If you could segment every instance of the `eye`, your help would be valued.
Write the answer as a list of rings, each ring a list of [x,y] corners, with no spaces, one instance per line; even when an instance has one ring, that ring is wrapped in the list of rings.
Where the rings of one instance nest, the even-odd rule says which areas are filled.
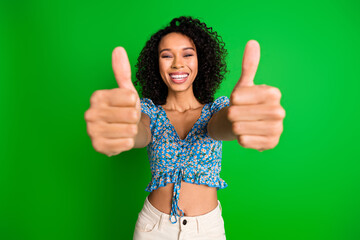
[[[185,57],[194,56],[191,54],[186,54]]]
[[[162,55],[161,58],[170,58],[172,56],[166,55]]]

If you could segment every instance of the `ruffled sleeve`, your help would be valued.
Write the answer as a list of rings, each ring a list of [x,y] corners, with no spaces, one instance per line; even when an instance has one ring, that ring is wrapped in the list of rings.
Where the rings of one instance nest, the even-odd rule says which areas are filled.
[[[156,106],[151,99],[147,98],[140,98],[141,109],[141,113],[142,112],[146,114],[150,117],[150,127],[152,133],[153,131],[153,127],[154,127],[157,110],[157,108]]]
[[[229,106],[230,104],[229,98],[226,96],[222,96],[218,98],[211,104],[210,111],[212,116],[214,114],[223,108]]]

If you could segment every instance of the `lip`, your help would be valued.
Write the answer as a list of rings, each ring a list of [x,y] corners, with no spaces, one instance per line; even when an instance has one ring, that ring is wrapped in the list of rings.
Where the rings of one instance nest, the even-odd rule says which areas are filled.
[[[190,74],[186,72],[172,72],[174,73],[169,73],[170,78],[172,81],[173,82],[177,84],[181,84],[187,81],[188,78]],[[171,77],[171,75],[184,75],[182,74],[187,74],[188,76],[186,78],[182,79],[176,79]]]
[[[170,76],[174,74],[175,75],[190,74],[186,72],[172,72],[174,73],[169,73]]]

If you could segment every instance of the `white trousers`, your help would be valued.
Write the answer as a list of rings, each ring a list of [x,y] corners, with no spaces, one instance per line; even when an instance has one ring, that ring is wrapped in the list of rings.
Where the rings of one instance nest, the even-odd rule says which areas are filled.
[[[213,210],[203,215],[192,217],[185,216],[183,217],[178,217],[177,223],[173,224],[170,221],[170,215],[164,213],[155,208],[146,197],[144,205],[140,213],[139,213],[135,228],[133,240],[226,240],[225,234],[224,223],[222,216],[222,211],[220,201],[218,201],[218,206]]]

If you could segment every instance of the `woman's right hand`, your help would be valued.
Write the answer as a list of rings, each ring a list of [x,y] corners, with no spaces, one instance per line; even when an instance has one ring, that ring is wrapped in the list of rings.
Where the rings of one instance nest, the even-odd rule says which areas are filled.
[[[87,132],[90,137],[95,150],[108,156],[116,155],[124,151],[132,149],[135,144],[135,139],[138,133],[138,127],[141,117],[141,111],[139,95],[131,81],[131,70],[129,61],[125,49],[121,47],[118,47],[113,50],[112,57],[112,65],[115,77],[119,87],[114,89],[106,90],[98,90],[93,93],[90,100],[90,107],[85,113],[84,117],[87,124]]]

